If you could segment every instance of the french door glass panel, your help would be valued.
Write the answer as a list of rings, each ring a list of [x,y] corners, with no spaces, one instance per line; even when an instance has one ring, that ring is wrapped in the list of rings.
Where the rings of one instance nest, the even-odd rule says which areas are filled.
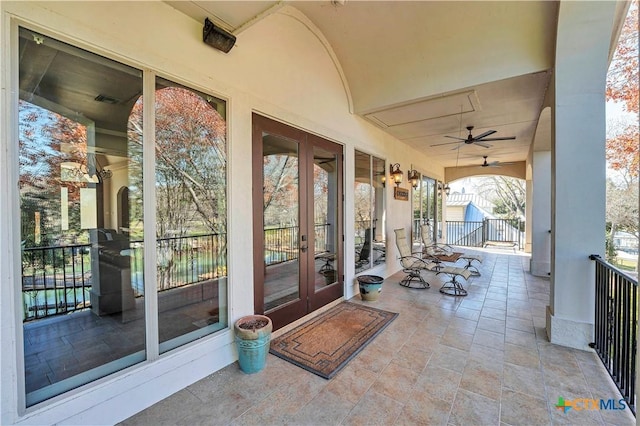
[[[160,349],[161,353],[226,327],[227,309],[226,293],[227,279],[226,246],[226,119],[225,102],[216,98],[161,78],[156,78],[155,109],[155,152],[156,224],[158,317]]]
[[[145,323],[142,227],[142,146],[134,134],[133,127],[142,132],[142,123],[131,119],[130,113],[135,104],[141,111],[142,75],[141,71],[20,27],[19,34],[19,194],[20,198],[22,279],[19,284],[22,300],[26,405],[32,405],[144,360],[145,356]]]
[[[435,234],[437,227],[437,181],[426,176],[422,176],[418,188],[413,190],[412,200],[413,208],[413,238],[414,244],[419,246],[423,243],[422,238],[421,229],[424,225],[429,228],[428,239],[425,243],[435,242]]]
[[[264,262],[265,266],[264,287],[264,311],[266,312],[300,298],[300,253],[301,245],[308,251],[308,236],[299,236],[300,222],[299,202],[300,198],[299,176],[300,171],[298,142],[281,136],[264,133],[263,138],[263,182],[264,196],[263,203],[264,237]]]
[[[339,233],[338,224],[338,163],[336,154],[314,145],[313,188],[314,245],[315,273],[315,292],[325,287],[338,282],[338,273],[336,266]]]

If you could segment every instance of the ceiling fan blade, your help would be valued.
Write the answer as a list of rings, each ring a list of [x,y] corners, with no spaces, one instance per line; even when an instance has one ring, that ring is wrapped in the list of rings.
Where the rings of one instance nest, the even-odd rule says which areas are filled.
[[[473,143],[478,146],[480,146],[486,148],[490,148],[493,146],[488,144],[487,144],[482,141],[477,141]]]
[[[490,135],[497,132],[495,131],[497,130],[490,130],[472,138],[475,140],[478,140]]]
[[[458,144],[462,142],[448,142],[447,143],[443,143],[431,145],[429,146],[433,147],[447,145],[454,144]]]
[[[510,136],[512,137],[504,137],[490,138],[482,139],[482,141],[491,141],[508,140],[514,140],[517,138],[514,136]]]
[[[455,139],[462,141],[464,141],[467,139],[458,137],[446,135],[444,137]]]

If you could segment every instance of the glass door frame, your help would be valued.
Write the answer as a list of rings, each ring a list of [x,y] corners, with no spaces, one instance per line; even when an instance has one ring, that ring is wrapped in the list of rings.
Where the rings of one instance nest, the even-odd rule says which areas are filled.
[[[344,290],[343,247],[344,243],[343,210],[343,148],[338,144],[255,113],[252,115],[253,223],[254,310],[255,314],[265,314],[272,319],[274,329],[278,329],[343,296]],[[298,164],[299,170],[299,223],[300,235],[306,235],[306,241],[299,241],[298,251],[299,255],[299,291],[298,298],[265,312],[265,286],[266,266],[264,258],[264,216],[263,133],[269,133],[298,142],[299,152]],[[336,194],[338,204],[336,225],[340,235],[336,243],[336,253],[334,264],[337,274],[337,281],[316,292],[315,287],[314,272],[315,262],[315,238],[313,213],[314,197],[313,189],[314,165],[314,147],[320,147],[335,152],[337,165]],[[302,243],[307,249],[302,249]]]

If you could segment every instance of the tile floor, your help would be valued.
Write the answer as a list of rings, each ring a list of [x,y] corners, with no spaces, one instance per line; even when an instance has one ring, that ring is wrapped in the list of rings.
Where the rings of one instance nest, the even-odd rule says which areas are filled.
[[[469,279],[467,297],[461,298],[440,295],[435,277],[429,276],[432,288],[425,290],[412,290],[396,285],[402,277],[401,272],[386,279],[379,301],[363,302],[379,308],[401,313],[396,320],[329,382],[270,354],[264,371],[251,375],[244,375],[235,363],[182,390],[125,421],[122,425],[370,425],[374,424],[391,425],[439,424],[446,425],[531,425],[560,424],[635,425],[635,419],[629,410],[570,410],[566,413],[554,407],[560,397],[569,400],[578,398],[619,399],[619,394],[595,354],[550,344],[546,339],[544,315],[549,296],[549,280],[531,276],[527,271],[529,257],[498,250],[483,252],[482,276]]]

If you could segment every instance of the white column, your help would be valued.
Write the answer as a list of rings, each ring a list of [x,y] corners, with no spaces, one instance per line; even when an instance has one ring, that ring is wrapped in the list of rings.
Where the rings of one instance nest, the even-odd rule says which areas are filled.
[[[592,341],[594,316],[594,266],[588,258],[590,254],[604,254],[605,192],[605,84],[616,6],[615,2],[560,2],[556,46],[555,91],[552,150],[552,209],[551,298],[547,313],[547,329],[551,342],[575,348],[588,349],[588,343]]]
[[[551,267],[550,263],[551,251],[551,151],[533,152],[532,207],[531,224],[532,228],[531,231],[532,253],[530,263],[530,271],[532,275],[546,277],[550,275]]]
[[[532,179],[528,174],[525,183],[525,192],[526,190],[525,199],[525,236],[524,253],[532,253],[532,237],[533,207],[533,184]],[[531,167],[527,164],[527,168]]]

